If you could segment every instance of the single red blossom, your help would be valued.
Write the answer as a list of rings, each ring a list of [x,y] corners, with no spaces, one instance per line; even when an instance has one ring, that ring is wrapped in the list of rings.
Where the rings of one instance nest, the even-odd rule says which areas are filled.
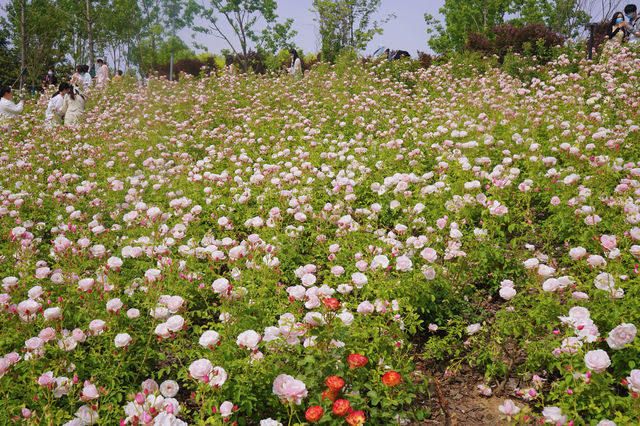
[[[338,309],[341,305],[339,301],[337,299],[333,298],[325,298],[324,301],[325,307],[329,310],[334,311]]]
[[[329,390],[334,391],[332,392],[337,393],[341,391],[344,385],[344,381],[341,377],[337,376],[330,376],[326,379],[325,384],[328,386]]]
[[[307,420],[311,422],[315,422],[319,421],[322,417],[324,413],[324,409],[320,405],[316,405],[308,408],[305,414],[306,421]]]
[[[334,414],[341,417],[345,416],[353,411],[349,401],[344,399],[339,399],[335,401],[333,405],[332,410]]]
[[[402,380],[401,375],[395,371],[392,370],[384,374],[382,378],[382,382],[386,385],[389,386],[395,386],[400,384]]]
[[[368,360],[364,355],[358,354],[350,354],[347,361],[350,365],[350,369],[354,369],[365,366],[367,364]]]
[[[363,411],[353,411],[352,413],[348,415],[346,419],[345,419],[348,424],[352,426],[359,426],[364,424],[366,419],[366,418]]]
[[[327,399],[328,399],[333,402],[335,401],[338,396],[338,392],[335,392],[330,389],[325,389],[322,394],[322,400]]]

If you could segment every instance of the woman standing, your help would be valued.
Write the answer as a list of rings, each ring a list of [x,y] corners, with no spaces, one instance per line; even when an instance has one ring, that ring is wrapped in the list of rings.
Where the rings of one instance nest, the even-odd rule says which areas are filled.
[[[59,85],[58,90],[52,97],[49,102],[47,109],[45,113],[45,127],[48,129],[52,129],[62,124],[62,116],[61,111],[63,107],[64,103],[64,95],[68,92],[70,87],[69,84],[63,82]]]
[[[609,26],[607,34],[609,41],[615,41],[619,44],[626,41],[629,37],[628,26],[627,22],[624,21],[624,15],[620,12],[615,12]]]
[[[298,55],[297,51],[295,49],[291,48],[289,51],[291,59],[291,67],[287,69],[288,73],[299,79],[302,78],[302,64],[301,60]]]
[[[64,115],[64,125],[72,127],[77,125],[81,116],[84,112],[86,103],[86,99],[84,94],[78,90],[77,86],[72,86],[64,97],[64,102],[61,110],[61,114]]]

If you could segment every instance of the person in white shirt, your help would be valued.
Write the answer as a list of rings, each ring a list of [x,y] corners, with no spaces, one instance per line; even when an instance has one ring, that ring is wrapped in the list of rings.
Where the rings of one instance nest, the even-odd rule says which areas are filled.
[[[640,18],[637,12],[637,6],[634,4],[629,4],[624,8],[624,12],[628,20],[628,25],[627,29],[629,34],[628,42],[635,44],[640,43]]]
[[[287,72],[297,78],[302,78],[302,64],[301,60],[298,55],[297,51],[294,49],[292,47],[289,51],[291,59],[291,67],[286,68]]]
[[[18,116],[22,112],[24,104],[22,99],[17,105],[13,103],[12,99],[13,95],[11,87],[5,86],[0,88],[0,126],[4,127],[8,130],[10,130],[10,125],[11,120]]]
[[[60,113],[63,107],[64,103],[64,96],[69,90],[70,86],[66,83],[61,83],[58,88],[58,91],[53,95],[48,104],[47,109],[45,113],[45,127],[48,129],[52,129],[62,124],[62,114]]]
[[[81,79],[82,81],[82,86],[83,88],[90,87],[92,83],[92,77],[89,71],[89,66],[87,65],[81,65],[82,69]]]
[[[108,67],[104,62],[102,59],[98,59],[97,62],[99,68],[96,75],[97,83],[99,86],[107,83],[109,79],[108,74]]]
[[[64,125],[72,127],[77,125],[81,116],[83,115],[85,109],[86,101],[85,95],[81,92],[77,86],[72,86],[65,95],[63,105],[60,111],[61,115],[64,115]]]

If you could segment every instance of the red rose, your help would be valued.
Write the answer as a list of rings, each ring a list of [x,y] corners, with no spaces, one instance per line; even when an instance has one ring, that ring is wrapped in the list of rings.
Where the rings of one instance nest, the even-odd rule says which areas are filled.
[[[347,416],[346,421],[349,425],[354,426],[358,426],[363,425],[366,419],[363,411],[355,411],[353,412]]]
[[[336,393],[340,392],[344,385],[344,381],[341,377],[337,376],[331,376],[327,378],[325,383],[328,387],[333,393]]]
[[[315,405],[317,406],[312,406],[308,408],[305,414],[305,418],[309,421],[311,422],[315,422],[319,421],[322,417],[324,413],[324,412],[323,408],[319,405]]]
[[[349,401],[344,399],[339,399],[334,402],[333,407],[333,413],[338,416],[344,416],[348,414],[353,410],[351,406]]]
[[[350,354],[347,361],[350,365],[350,369],[354,369],[365,366],[368,362],[367,358],[363,355],[357,354]]]
[[[335,401],[338,395],[338,392],[335,392],[330,389],[325,389],[322,394],[322,398],[323,400],[326,398],[333,402],[334,401]]]
[[[337,299],[333,298],[325,298],[324,301],[325,307],[329,310],[333,311],[337,310],[340,306],[340,303]]]
[[[385,385],[390,386],[395,386],[401,383],[401,375],[395,371],[389,371],[382,376],[382,381]]]

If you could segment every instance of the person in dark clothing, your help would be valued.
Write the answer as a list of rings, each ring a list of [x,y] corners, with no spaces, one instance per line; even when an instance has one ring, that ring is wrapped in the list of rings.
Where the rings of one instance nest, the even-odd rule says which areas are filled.
[[[394,54],[392,58],[392,59],[396,60],[404,58],[410,58],[411,56],[409,53],[409,52],[402,50],[397,50]]]
[[[49,86],[50,85],[57,85],[58,80],[53,71],[54,70],[50,68],[47,73],[43,80],[43,88],[45,88]]]

